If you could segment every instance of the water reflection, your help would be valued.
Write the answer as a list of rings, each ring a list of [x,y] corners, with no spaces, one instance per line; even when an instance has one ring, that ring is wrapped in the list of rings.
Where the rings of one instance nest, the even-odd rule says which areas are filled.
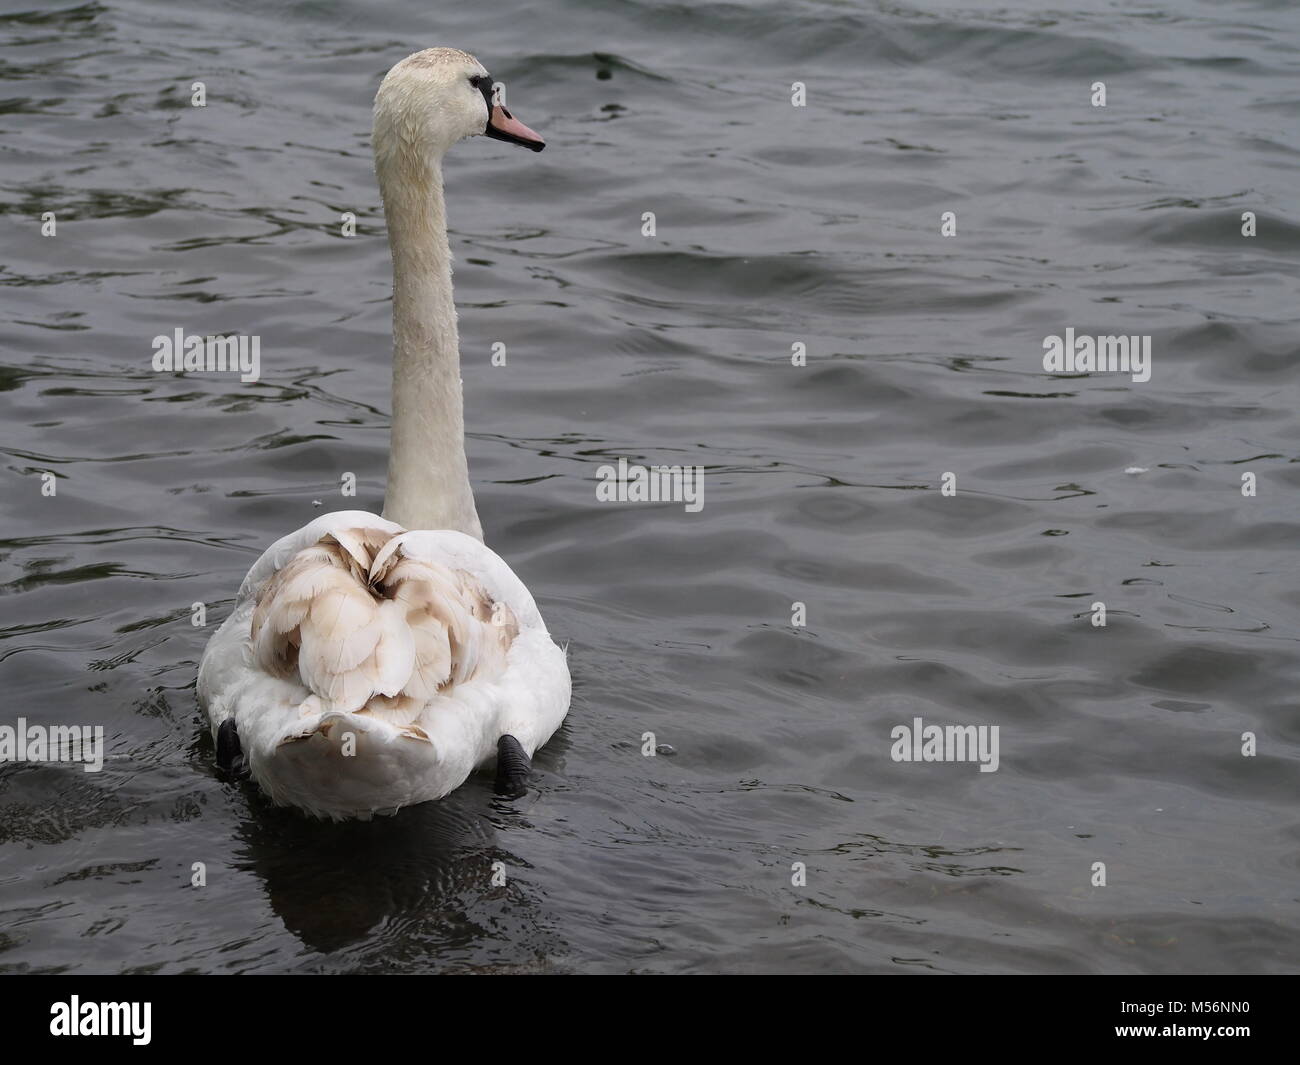
[[[295,811],[271,806],[258,796],[250,795],[250,815],[239,824],[238,864],[262,880],[271,907],[291,933],[311,950],[329,954],[365,942],[368,954],[384,955],[387,946],[403,952],[414,939],[454,952],[501,933],[496,920],[508,908],[513,922],[527,924],[537,921],[537,902],[515,880],[524,863],[501,844],[494,818],[519,819],[493,796],[487,779],[477,778],[441,802],[421,804],[369,822],[328,823],[310,819]]]

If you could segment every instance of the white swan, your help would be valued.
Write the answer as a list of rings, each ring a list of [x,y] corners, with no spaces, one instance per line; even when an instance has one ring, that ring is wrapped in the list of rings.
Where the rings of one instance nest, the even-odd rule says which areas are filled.
[[[327,513],[272,545],[251,568],[239,591],[234,611],[207,645],[196,686],[225,768],[250,775],[272,800],[334,819],[362,817],[441,797],[458,787],[475,768],[497,762],[497,791],[519,795],[534,751],[554,734],[570,706],[570,679],[563,652],[552,642],[530,593],[505,563],[485,546],[467,473],[457,331],[441,172],[442,154],[465,137],[482,134],[541,151],[543,140],[492,100],[492,79],[476,58],[457,50],[437,47],[411,55],[389,70],[375,97],[373,147],[394,265],[392,430],[384,517],[358,511]]]

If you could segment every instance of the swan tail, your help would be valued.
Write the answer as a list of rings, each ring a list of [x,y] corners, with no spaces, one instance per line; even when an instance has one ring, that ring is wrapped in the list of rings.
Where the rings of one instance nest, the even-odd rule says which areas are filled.
[[[508,604],[496,601],[470,573],[403,553],[403,536],[372,528],[334,529],[295,554],[258,589],[250,630],[253,659],[271,676],[298,680],[311,693],[300,709],[300,718],[327,721],[330,713],[367,715],[399,730],[417,728],[419,717],[439,695],[480,675],[498,675],[505,670],[507,653],[519,633],[519,622]]]
[[[302,709],[310,716],[284,733],[269,751],[269,759],[255,751],[250,770],[260,787],[277,804],[296,806],[318,816],[337,820],[389,812],[422,799],[419,788],[430,767],[440,763],[440,753],[427,733],[419,724],[398,725],[361,712],[322,711],[312,695]]]

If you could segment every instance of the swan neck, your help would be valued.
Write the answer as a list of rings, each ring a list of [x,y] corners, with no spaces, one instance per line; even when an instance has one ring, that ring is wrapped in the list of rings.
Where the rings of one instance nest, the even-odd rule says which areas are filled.
[[[380,156],[377,168],[385,212],[394,273],[393,302],[392,424],[384,517],[409,529],[456,529],[483,540],[467,469],[458,337],[440,158],[404,156]]]

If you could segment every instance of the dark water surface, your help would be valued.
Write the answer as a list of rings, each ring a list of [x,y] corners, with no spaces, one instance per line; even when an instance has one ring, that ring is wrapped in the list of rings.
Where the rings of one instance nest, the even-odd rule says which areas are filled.
[[[0,766],[0,971],[466,971],[1275,972],[1300,970],[1297,649],[1300,8],[1276,2],[891,3],[375,2],[32,3],[0,6],[0,335],[5,463],[0,723],[103,724],[109,759],[97,775],[63,763]],[[451,797],[372,824],[317,825],[218,778],[194,697],[195,666],[250,562],[274,539],[326,509],[381,507],[387,433],[390,270],[368,147],[370,102],[382,72],[407,53],[437,43],[473,50],[508,87],[510,107],[551,142],[542,156],[479,139],[447,159],[472,475],[489,543],[522,575],[571,658],[575,703],[524,801],[503,804],[477,776]],[[150,338],[178,329],[260,335],[263,379],[153,373]],[[706,466],[705,509],[596,502],[596,468],[616,458]],[[1152,336],[1153,378],[1044,373],[1042,341],[1065,330]],[[1000,727],[1001,767],[892,761],[890,729],[913,719]],[[644,731],[676,754],[642,757]],[[207,83],[208,107],[189,107],[192,81]],[[790,105],[791,82],[807,83],[807,107]],[[340,236],[341,212],[357,213],[357,236]],[[1092,82],[1106,82],[1107,107],[1089,105]],[[1242,237],[1242,211],[1256,211],[1258,236]]]

